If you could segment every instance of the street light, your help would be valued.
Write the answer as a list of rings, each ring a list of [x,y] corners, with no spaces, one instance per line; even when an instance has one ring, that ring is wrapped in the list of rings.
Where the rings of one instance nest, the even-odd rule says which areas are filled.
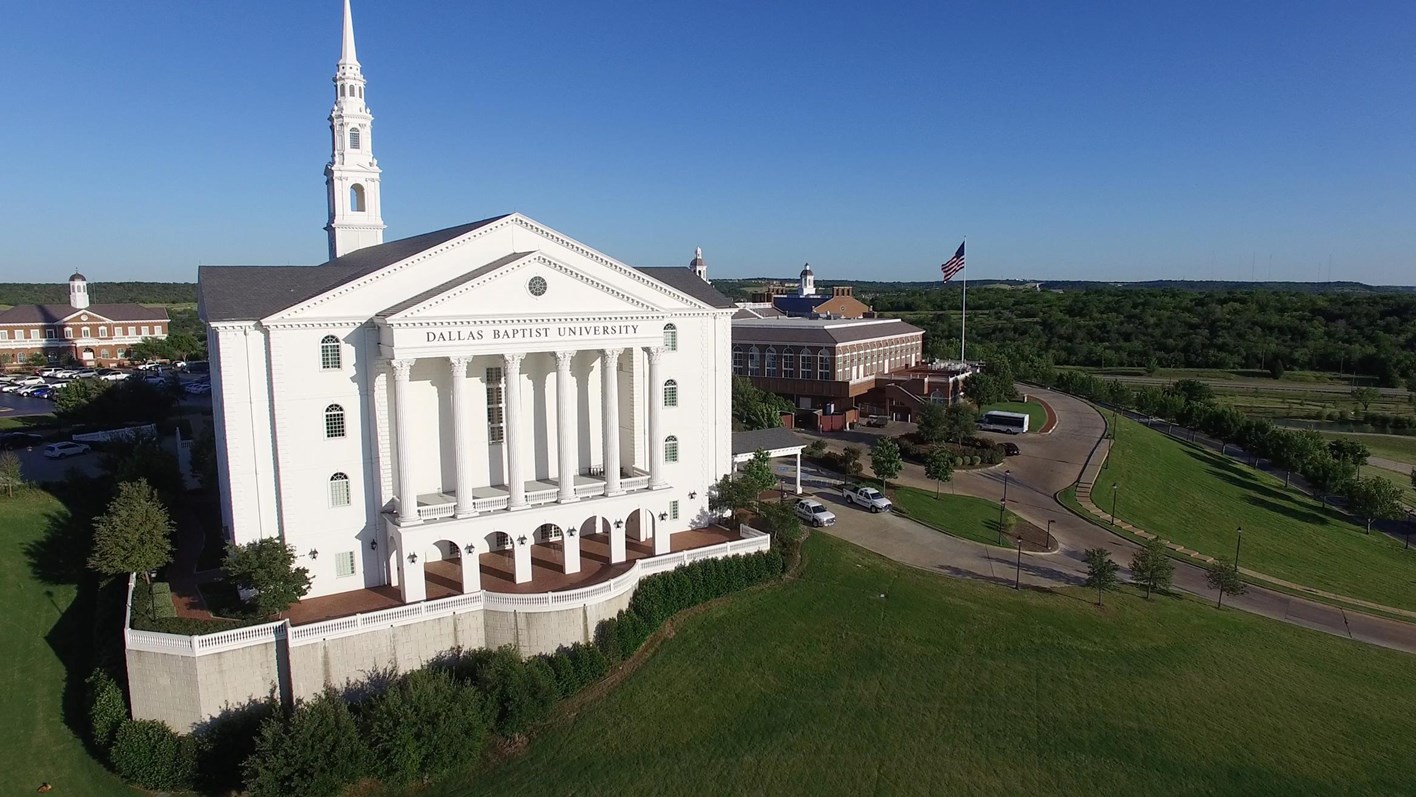
[[[1242,541],[1242,527],[1238,527],[1236,530],[1236,545],[1234,561],[1235,570],[1237,575],[1239,564],[1240,548]]]
[[[1004,544],[1003,527],[1004,529],[1004,519],[1006,504],[1006,499],[1000,499],[999,508],[998,533],[1000,546]]]
[[[1011,473],[1010,469],[1005,469],[1005,480],[1003,492],[1003,496],[1002,500],[1006,503],[1007,497],[1008,487]]]
[[[1113,483],[1112,488],[1113,494],[1113,498],[1111,512],[1111,524],[1115,527],[1116,521],[1116,504],[1118,485],[1119,484]]]
[[[1021,556],[1022,535],[1018,535],[1016,539],[1017,545],[1017,561],[1015,573],[1015,591],[1020,589],[1020,578]]]
[[[1046,532],[1047,538],[1045,541],[1045,547],[1050,548],[1052,535],[1051,529],[1053,524],[1055,521],[1049,518]]]

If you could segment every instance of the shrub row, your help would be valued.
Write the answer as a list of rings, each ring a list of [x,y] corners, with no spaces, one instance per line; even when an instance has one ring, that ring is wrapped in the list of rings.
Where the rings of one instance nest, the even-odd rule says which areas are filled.
[[[633,654],[668,617],[681,610],[746,587],[778,577],[784,572],[785,562],[781,553],[775,549],[750,555],[700,561],[668,572],[650,576],[641,581],[628,607],[613,618],[602,621],[596,628],[595,644],[611,662],[619,662]]]
[[[957,467],[999,464],[1005,458],[1003,446],[981,438],[966,437],[963,444],[951,443],[928,443],[922,442],[910,435],[897,438],[903,459],[923,464],[935,449],[941,448],[949,452],[952,457],[952,464]]]

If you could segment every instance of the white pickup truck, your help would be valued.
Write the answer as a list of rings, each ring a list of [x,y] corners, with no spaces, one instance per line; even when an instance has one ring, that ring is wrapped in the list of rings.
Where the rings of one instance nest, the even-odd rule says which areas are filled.
[[[849,502],[869,509],[872,513],[886,511],[890,511],[893,503],[878,490],[872,487],[861,485],[849,485],[843,488],[843,497]]]

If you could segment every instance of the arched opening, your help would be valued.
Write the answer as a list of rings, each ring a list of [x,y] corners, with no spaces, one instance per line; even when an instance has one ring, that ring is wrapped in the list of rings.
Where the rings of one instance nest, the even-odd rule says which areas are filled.
[[[557,573],[564,572],[566,561],[566,535],[561,527],[552,523],[544,523],[533,532],[531,543],[531,560],[533,568],[533,575],[546,571]]]
[[[426,598],[432,600],[462,594],[462,552],[457,544],[449,540],[438,540],[430,545],[423,553]]]
[[[350,187],[349,208],[351,212],[365,212],[365,192],[362,185],[356,183]]]
[[[516,582],[515,541],[509,533],[498,531],[491,531],[472,543],[476,565],[479,571],[482,588],[492,591],[505,590]]]
[[[627,546],[635,550],[641,555],[652,555],[653,551],[650,542],[653,538],[655,519],[649,511],[642,509],[635,509],[626,520],[626,528]]]
[[[82,359],[86,362],[92,362],[95,358],[94,350],[91,348],[84,348],[81,353]]]
[[[333,335],[327,335],[321,340],[320,349],[321,368],[326,370],[337,369],[341,368],[342,360],[339,339]]]

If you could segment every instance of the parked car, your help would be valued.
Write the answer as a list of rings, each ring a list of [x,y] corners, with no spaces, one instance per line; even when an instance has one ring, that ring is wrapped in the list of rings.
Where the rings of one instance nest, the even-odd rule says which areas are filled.
[[[185,363],[182,368],[185,372],[193,374],[205,374],[210,373],[210,365],[208,361],[194,361]]]
[[[69,442],[60,442],[47,445],[42,453],[46,458],[56,459],[82,455],[87,453],[92,449],[89,445],[81,443]]]
[[[816,527],[822,527],[832,525],[837,521],[835,515],[820,502],[813,499],[800,499],[794,506],[795,513],[804,521]]]
[[[105,381],[122,381],[129,377],[129,373],[113,369],[100,369],[97,373],[98,378]]]
[[[76,369],[66,368],[56,372],[55,376],[59,378],[70,379],[75,378],[78,372]]]
[[[873,513],[892,510],[892,502],[878,490],[870,486],[858,485],[849,485],[843,488],[843,497],[850,503],[865,507]]]
[[[211,387],[209,383],[205,382],[194,382],[184,386],[184,391],[190,395],[204,395],[210,393]]]
[[[882,428],[888,425],[890,419],[886,416],[870,416],[865,421],[865,425],[868,427]]]
[[[95,378],[99,375],[97,371],[93,369],[84,369],[78,371],[73,375],[77,378]]]
[[[33,396],[38,391],[47,387],[47,383],[43,383],[36,385],[25,385],[20,387],[16,392],[18,395],[25,396]]]
[[[43,399],[52,399],[53,397],[54,388],[49,385],[37,387],[29,394],[31,397]]]
[[[0,434],[0,449],[11,450],[11,449],[30,448],[43,442],[43,438],[35,434],[23,432],[12,432],[8,433]]]
[[[38,376],[49,377],[57,376],[60,369],[56,367],[44,368],[38,372]]]
[[[1003,443],[1004,451],[1006,456],[1016,456],[1020,454],[1020,449],[1017,444],[1010,442]]]
[[[155,370],[160,368],[161,364],[157,362],[147,362],[136,366],[138,370],[148,371],[149,370]]]
[[[22,387],[27,386],[41,385],[46,384],[46,380],[42,377],[38,376],[22,376],[14,381],[14,385]]]

